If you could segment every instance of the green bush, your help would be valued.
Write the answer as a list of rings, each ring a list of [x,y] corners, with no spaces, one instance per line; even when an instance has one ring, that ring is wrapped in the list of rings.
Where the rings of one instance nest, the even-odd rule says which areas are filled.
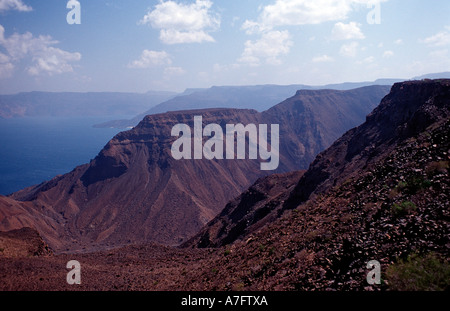
[[[409,177],[406,182],[406,192],[412,195],[416,194],[418,192],[423,189],[429,188],[431,186],[431,182],[429,180],[425,180],[422,176],[418,175],[412,175],[414,176],[409,176]]]
[[[417,207],[413,202],[409,201],[405,201],[401,203],[400,204],[396,203],[392,205],[391,210],[392,214],[395,216],[402,216],[410,214],[417,210]]]
[[[388,267],[386,273],[386,280],[390,290],[399,291],[445,291],[450,289],[450,266],[448,260],[440,258],[436,253],[430,253],[424,256],[420,256],[417,254],[412,254],[405,260],[400,261]]]

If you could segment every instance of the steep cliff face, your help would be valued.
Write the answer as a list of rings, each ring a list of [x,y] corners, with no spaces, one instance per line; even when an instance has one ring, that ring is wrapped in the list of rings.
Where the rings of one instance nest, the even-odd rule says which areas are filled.
[[[188,286],[191,277],[186,277],[186,287],[197,290],[213,289],[218,290],[231,289],[238,282],[244,290],[344,290],[427,289],[438,288],[442,290],[448,289],[449,283],[439,271],[448,271],[449,245],[449,224],[450,80],[412,81],[394,85],[391,92],[369,116],[364,124],[349,131],[318,156],[296,185],[287,189],[263,188],[268,184],[275,183],[279,177],[275,175],[261,180],[229,205],[227,209],[184,246],[195,247],[223,246],[214,258],[202,264],[203,269],[194,273],[210,281],[198,286]],[[374,259],[380,262],[384,283],[371,287],[367,282],[367,263]],[[253,216],[268,209],[272,211],[258,221],[262,224],[267,218],[272,220],[261,227],[251,221]],[[288,199],[285,203],[264,200],[269,194]],[[213,267],[221,267],[213,278],[210,272]],[[428,278],[424,283],[424,273]]]
[[[194,115],[202,115],[204,124],[215,123],[259,123],[257,112],[248,110],[209,110],[205,111],[169,113],[164,115],[148,116],[133,130],[119,134],[107,144],[97,157],[88,165],[79,167],[70,173],[33,189],[27,189],[14,194],[13,198],[22,201],[32,201],[35,206],[43,206],[51,211],[52,217],[58,220],[59,225],[55,233],[62,237],[63,243],[58,243],[57,249],[66,244],[68,248],[87,247],[94,245],[117,245],[150,240],[165,244],[175,245],[192,235],[219,212],[224,203],[239,193],[261,175],[257,160],[175,160],[171,154],[171,146],[176,138],[171,136],[171,130],[174,125],[181,123],[192,125]]]
[[[300,90],[294,96],[264,112],[263,116],[270,120],[277,120],[280,124],[280,134],[284,142],[280,147],[280,153],[286,157],[296,159],[294,167],[286,163],[281,171],[291,171],[301,169],[307,169],[318,153],[328,147],[346,131],[364,122],[365,116],[371,112],[389,92],[389,86],[369,86],[346,91],[326,90]]]
[[[266,199],[266,194],[253,191],[254,186],[258,188],[267,183],[277,183],[277,175],[267,177],[261,184],[256,184],[234,201],[228,204],[226,209],[192,239],[183,245],[187,247],[210,247],[226,245],[253,233],[269,220],[275,219],[281,216],[283,212],[297,207],[315,195],[321,195],[345,182],[358,177],[371,165],[384,158],[402,142],[412,137],[416,137],[432,124],[436,124],[450,117],[450,80],[438,81],[414,81],[395,84],[390,92],[367,118],[365,123],[347,132],[326,150],[319,154],[308,169],[294,186],[284,188],[277,188],[276,194],[272,191],[271,195],[282,199],[275,201]],[[240,213],[240,218],[233,217],[238,209]],[[255,215],[265,215],[260,217],[255,220]],[[296,105],[295,101],[291,101],[292,105]]]
[[[361,90],[300,92],[290,99],[263,113],[252,110],[234,109],[215,109],[171,112],[163,114],[146,116],[134,129],[116,135],[91,163],[78,167],[69,173],[42,184],[15,193],[9,198],[31,206],[34,212],[53,222],[49,229],[41,221],[35,227],[56,251],[109,247],[131,243],[152,241],[169,245],[178,245],[192,236],[222,210],[228,201],[236,197],[259,178],[272,173],[282,173],[306,168],[316,153],[326,147],[334,138],[352,126],[360,123],[388,90],[383,86],[372,86]],[[267,124],[270,130],[272,123],[280,126],[279,167],[274,171],[261,171],[260,159],[250,160],[247,151],[245,159],[237,160],[223,159],[175,160],[171,154],[171,146],[178,137],[172,137],[171,130],[176,124],[187,124],[192,130],[195,116],[202,116],[203,127],[209,124],[218,124],[225,133],[226,124]],[[39,231],[45,227],[45,235]]]
[[[238,239],[253,233],[280,217],[281,207],[305,171],[295,171],[290,173],[275,174],[258,179],[252,186],[235,199],[230,201],[218,215],[193,237],[183,244],[182,247],[194,247],[204,248],[225,246],[233,242]]]
[[[436,81],[413,81],[395,84],[390,92],[381,103],[367,118],[365,123],[358,127],[351,130],[340,138],[328,149],[318,155],[303,178],[302,178],[286,204],[286,208],[293,208],[298,204],[308,199],[312,193],[319,193],[338,184],[384,155],[395,146],[398,142],[419,134],[428,126],[440,120],[448,118],[449,114],[449,80],[438,80]]]

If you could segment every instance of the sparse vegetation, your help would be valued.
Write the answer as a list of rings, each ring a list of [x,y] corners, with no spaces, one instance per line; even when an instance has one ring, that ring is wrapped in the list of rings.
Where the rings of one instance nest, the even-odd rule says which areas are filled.
[[[409,201],[404,201],[404,202],[392,204],[391,211],[393,215],[398,217],[410,214],[417,210],[417,207],[413,202]]]
[[[442,291],[450,289],[450,266],[448,260],[440,258],[437,254],[429,253],[429,254],[422,256],[415,254],[410,255],[406,260],[402,260],[395,264],[389,266],[386,272],[386,278],[389,288],[389,289],[397,291]]]
[[[444,173],[449,169],[449,165],[450,161],[436,161],[431,163],[427,166],[427,167],[426,171],[429,178],[430,177],[435,176],[435,175],[440,173]]]
[[[423,176],[419,175],[411,175],[413,176],[409,176],[406,182],[405,190],[407,190],[405,192],[412,195],[416,194],[417,192],[423,189],[429,188],[431,186],[431,182],[430,181],[423,178]]]
[[[241,282],[236,284],[234,284],[232,289],[234,290],[232,291],[241,291],[245,288],[245,284]]]
[[[413,195],[424,189],[426,189],[432,186],[432,184],[430,180],[424,178],[423,176],[419,175],[411,175],[405,180],[407,181],[400,181],[395,188],[391,190],[389,194],[389,198],[393,199],[394,198],[398,195],[403,193],[404,194]]]

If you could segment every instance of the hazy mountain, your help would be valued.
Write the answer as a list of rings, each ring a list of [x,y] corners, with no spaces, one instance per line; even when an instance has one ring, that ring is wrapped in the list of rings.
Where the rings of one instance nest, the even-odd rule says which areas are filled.
[[[77,116],[95,116],[132,115],[137,114],[176,95],[176,93],[168,92],[151,92],[142,94],[134,93],[74,93],[64,92],[60,93],[40,92],[34,92],[22,93],[11,95],[0,95],[0,117],[7,118],[15,117],[36,116],[66,117]]]
[[[135,126],[147,115],[163,113],[171,111],[192,110],[196,109],[219,108],[253,109],[259,111],[264,111],[277,104],[285,99],[294,95],[298,89],[311,88],[304,85],[276,86],[278,85],[263,85],[259,86],[227,86],[213,87],[206,89],[188,89],[183,93],[167,101],[161,103],[129,120],[115,120],[96,125],[98,127],[109,127],[126,128]]]
[[[163,102],[129,120],[112,120],[95,126],[102,127],[129,128],[137,125],[146,115],[183,110],[213,108],[232,108],[253,109],[261,112],[270,108],[283,100],[292,96],[299,90],[315,90],[322,89],[347,90],[375,85],[382,85],[391,86],[395,83],[403,81],[407,79],[378,79],[374,81],[360,82],[350,82],[317,86],[299,84],[293,85],[267,85],[245,86],[216,86],[205,89],[188,89],[184,92],[173,98]],[[450,74],[448,72],[425,75],[421,77],[412,78],[415,80],[430,78],[450,78]]]
[[[228,108],[253,109],[262,112],[272,107],[287,98],[291,97],[299,90],[315,90],[324,89],[347,90],[374,85],[383,85],[390,86],[394,83],[401,80],[385,79],[373,82],[349,83],[337,84],[321,86],[295,85],[268,85],[246,86],[217,86],[206,89],[195,89],[189,90],[142,113],[130,120],[115,120],[96,125],[98,127],[109,127],[126,128],[135,126],[147,115],[173,111],[212,108]]]
[[[347,91],[320,90],[300,91],[293,97],[262,113],[253,110],[235,109],[215,109],[173,112],[147,116],[133,129],[116,135],[91,163],[78,167],[69,173],[37,186],[19,191],[8,198],[23,202],[27,208],[33,208],[33,218],[37,220],[35,227],[55,250],[126,244],[132,242],[146,242],[150,241],[173,245],[181,243],[193,235],[222,210],[227,202],[237,196],[257,179],[272,172],[260,170],[260,160],[176,160],[171,156],[170,149],[176,138],[171,136],[171,130],[175,124],[184,123],[192,127],[194,116],[202,115],[204,125],[214,123],[225,129],[226,124],[280,124],[280,147],[278,172],[306,169],[317,153],[324,149],[345,131],[363,122],[366,116],[388,92],[390,88],[383,86],[373,86]],[[0,224],[10,224],[7,229],[18,229],[23,221],[15,218],[24,213],[11,215],[0,220]],[[35,213],[41,213],[43,218],[35,217]]]
[[[440,73],[435,73],[427,74],[415,77],[411,80],[415,80],[432,79],[450,79],[450,72],[442,72]]]

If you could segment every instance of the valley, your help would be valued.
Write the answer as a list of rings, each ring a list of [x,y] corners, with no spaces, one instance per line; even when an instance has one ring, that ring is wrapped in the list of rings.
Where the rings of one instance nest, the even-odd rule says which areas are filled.
[[[142,158],[151,166],[154,162],[160,168],[151,175],[163,174],[161,167],[179,168],[160,153],[151,153],[164,136],[161,126],[155,126],[157,116],[147,116],[134,130],[118,134],[94,161],[48,183],[16,193],[10,198],[2,198],[2,226],[8,223],[26,227],[38,224],[38,230],[20,229],[0,234],[0,246],[3,250],[0,259],[2,290],[85,290],[192,291],[307,291],[349,290],[353,291],[424,290],[418,282],[401,283],[401,278],[409,261],[419,268],[432,262],[439,273],[429,284],[435,291],[448,289],[449,227],[449,154],[450,80],[445,80],[397,82],[361,125],[351,128],[317,155],[306,168],[286,161],[286,155],[280,147],[283,168],[298,168],[259,177],[257,166],[227,166],[231,180],[254,170],[255,176],[247,179],[233,197],[206,217],[199,230],[192,230],[188,239],[163,243],[159,240],[141,240],[129,233],[140,234],[151,224],[150,217],[140,224],[136,218],[122,218],[120,209],[134,197],[123,188],[132,184],[135,195],[148,192],[133,181],[139,171],[133,168],[133,154],[154,156]],[[269,113],[220,110],[202,110],[203,119],[217,122],[217,116],[233,121],[262,121]],[[64,282],[67,271],[64,264],[75,259],[82,264],[82,283],[76,288]],[[286,115],[293,113],[285,107],[302,103],[307,108],[306,98],[317,100],[315,93],[300,91],[295,97],[274,108]],[[368,285],[366,263],[372,260],[380,262],[384,282],[379,285]],[[164,115],[167,129],[173,124],[193,121],[193,113],[180,112]],[[105,209],[95,209],[95,202],[105,190],[115,194],[106,215]],[[207,163],[198,168],[183,162],[183,170],[195,173],[209,168]],[[193,186],[193,175],[189,174],[185,179],[190,191],[197,191],[206,187]],[[167,185],[183,186],[172,179],[175,175],[181,181],[183,176],[171,171]],[[51,232],[65,222],[59,238]],[[139,209],[126,208],[126,214],[138,215]],[[70,234],[76,242],[72,244],[61,238]],[[64,202],[48,209],[45,202]],[[23,249],[40,249],[26,256]],[[216,189],[217,185],[208,187],[207,197]],[[173,218],[166,223],[179,230]],[[163,206],[166,216],[170,206],[167,201]],[[171,197],[182,197],[169,188]],[[84,193],[81,201],[73,195]],[[327,98],[337,95],[326,91]],[[36,210],[36,204],[42,204],[42,210]],[[159,222],[164,219],[159,208]],[[226,182],[222,181],[219,188],[224,189]],[[150,130],[152,136],[142,136]],[[120,219],[128,220],[122,223],[114,222]],[[282,146],[283,135],[281,130],[280,141]],[[106,228],[96,232],[98,226]],[[122,182],[114,184],[129,174]],[[79,203],[90,202],[84,207]]]

